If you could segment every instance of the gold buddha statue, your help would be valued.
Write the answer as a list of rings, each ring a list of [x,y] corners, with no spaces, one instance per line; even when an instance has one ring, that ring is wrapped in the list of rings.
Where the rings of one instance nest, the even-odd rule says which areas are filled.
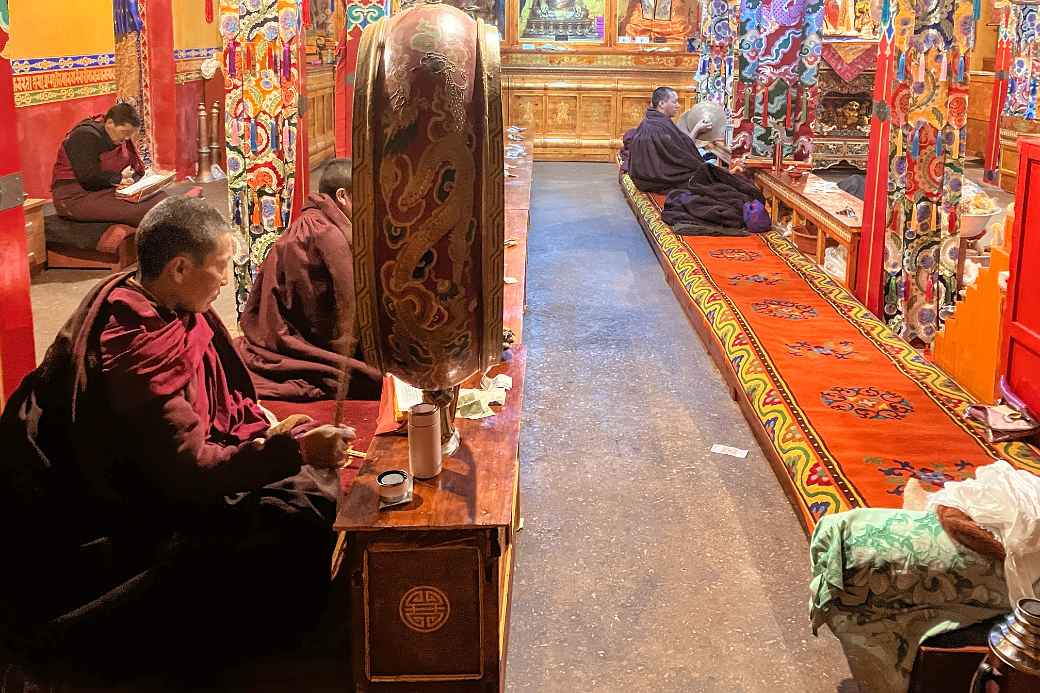
[[[583,0],[534,0],[526,26],[520,38],[564,40],[574,40],[599,38],[595,20],[589,16],[589,12]]]

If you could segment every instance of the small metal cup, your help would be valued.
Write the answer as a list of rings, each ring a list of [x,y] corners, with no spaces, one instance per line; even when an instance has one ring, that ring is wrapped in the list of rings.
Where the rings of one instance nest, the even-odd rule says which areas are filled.
[[[384,503],[396,503],[402,500],[410,491],[411,481],[409,473],[406,470],[396,469],[381,472],[377,477],[377,484],[380,497]]]

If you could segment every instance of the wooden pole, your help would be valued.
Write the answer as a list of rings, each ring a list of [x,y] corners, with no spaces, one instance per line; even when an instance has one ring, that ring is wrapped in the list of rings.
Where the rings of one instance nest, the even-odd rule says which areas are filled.
[[[211,171],[211,165],[208,126],[208,118],[205,103],[200,101],[198,107],[198,170],[196,178],[197,182],[208,183],[214,181]]]
[[[220,134],[221,130],[220,125],[220,121],[221,115],[219,101],[214,101],[211,108],[210,115],[210,125],[209,129],[210,139],[210,160],[211,164],[222,164],[224,147]]]

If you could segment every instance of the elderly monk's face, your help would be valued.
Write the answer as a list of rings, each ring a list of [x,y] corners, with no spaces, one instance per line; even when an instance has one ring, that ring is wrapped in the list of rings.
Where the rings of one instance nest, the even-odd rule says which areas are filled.
[[[191,312],[204,312],[209,309],[218,296],[222,287],[228,283],[228,268],[234,249],[232,233],[225,233],[220,236],[216,249],[208,255],[201,264],[195,262],[190,258],[186,258],[181,270],[174,273],[177,308]]]
[[[667,99],[658,105],[657,110],[664,114],[670,118],[674,118],[677,114],[679,110],[679,106],[677,93],[673,92],[670,92]]]

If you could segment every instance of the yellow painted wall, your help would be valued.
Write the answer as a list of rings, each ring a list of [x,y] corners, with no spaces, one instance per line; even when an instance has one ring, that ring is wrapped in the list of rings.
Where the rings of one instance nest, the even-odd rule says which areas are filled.
[[[205,23],[205,0],[172,0],[174,48],[206,48],[219,47],[221,43],[216,16],[213,23]],[[220,3],[214,2],[215,7]]]
[[[10,40],[3,54],[8,58],[28,58],[75,55],[89,55],[114,52],[113,0],[60,0],[56,2],[47,2],[40,0],[9,0],[10,20]]]

